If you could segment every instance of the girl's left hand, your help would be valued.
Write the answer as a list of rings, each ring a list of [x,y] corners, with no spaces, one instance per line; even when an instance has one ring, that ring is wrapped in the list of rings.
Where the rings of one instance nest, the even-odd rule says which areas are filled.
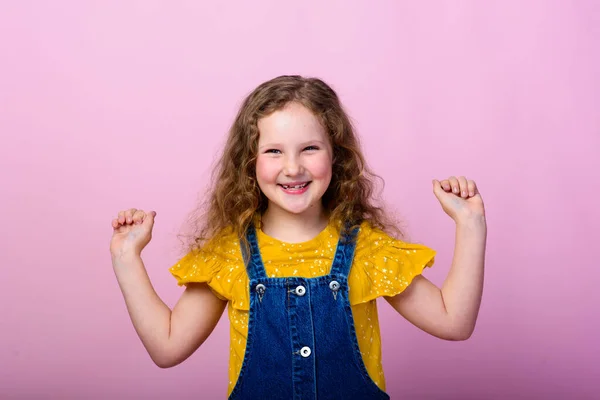
[[[482,198],[474,181],[468,180],[463,176],[457,178],[453,176],[449,178],[441,181],[433,180],[433,190],[443,209],[456,223],[464,219],[479,217],[485,217],[485,212]]]

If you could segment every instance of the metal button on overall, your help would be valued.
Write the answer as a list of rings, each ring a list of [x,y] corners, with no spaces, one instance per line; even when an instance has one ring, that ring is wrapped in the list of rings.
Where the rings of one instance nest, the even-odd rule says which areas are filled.
[[[306,292],[306,290],[304,286],[300,285],[301,286],[297,286],[295,290],[296,295],[300,296],[304,296],[304,295]]]
[[[311,353],[311,349],[307,346],[304,346],[300,351],[301,356],[305,358],[309,357]]]

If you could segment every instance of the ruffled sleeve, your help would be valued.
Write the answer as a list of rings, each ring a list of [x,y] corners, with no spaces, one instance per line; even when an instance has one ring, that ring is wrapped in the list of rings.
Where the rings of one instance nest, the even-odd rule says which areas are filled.
[[[382,296],[394,296],[405,290],[416,276],[422,273],[424,268],[433,266],[436,253],[432,248],[419,244],[407,243],[393,238],[378,229],[373,229],[366,223],[361,226],[361,230],[358,236],[353,265],[349,278],[349,300],[352,305],[367,302]]]
[[[174,265],[169,270],[176,279],[179,286],[192,282],[205,282],[219,299],[230,301],[232,306],[237,309],[248,310],[248,297],[247,288],[249,283],[237,237],[231,233],[224,233],[215,237],[201,249],[196,251],[191,251],[182,258]]]

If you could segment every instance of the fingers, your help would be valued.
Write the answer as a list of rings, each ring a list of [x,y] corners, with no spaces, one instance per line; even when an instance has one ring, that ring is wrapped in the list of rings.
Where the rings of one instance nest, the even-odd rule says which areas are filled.
[[[138,210],[132,208],[127,210],[121,211],[118,214],[118,220],[119,224],[123,225],[127,223],[127,224],[131,223],[131,218],[133,213]]]
[[[444,192],[443,191],[442,183],[439,181],[435,179],[432,180],[433,186],[433,190],[434,194],[438,195],[440,192]]]
[[[441,187],[447,192],[451,192],[452,190],[450,182],[446,179],[441,182]]]
[[[472,197],[476,195],[474,194],[478,194],[476,183],[472,180],[468,180],[468,192],[470,197]]]
[[[477,187],[473,180],[468,180],[463,176],[458,177],[452,176],[447,179],[441,181],[440,184],[442,189],[446,192],[451,192],[463,198],[467,198],[472,197],[478,194]]]
[[[132,208],[130,209],[125,211],[125,216],[126,222],[127,224],[131,224],[133,221],[133,216],[137,210],[138,209]]]
[[[132,218],[132,223],[135,224],[141,224],[144,219],[146,215],[146,213],[142,210],[137,210],[133,213]]]
[[[458,194],[463,198],[467,198],[468,196],[468,190],[467,179],[463,176],[462,176],[458,178],[459,193]]]
[[[130,208],[119,212],[117,218],[112,220],[111,226],[112,224],[113,229],[117,229],[122,226],[126,225],[137,224],[142,224],[146,220],[151,220],[152,223],[157,212],[151,211],[148,213],[142,210],[139,210],[134,208]]]
[[[459,181],[456,177],[452,176],[447,179],[443,181],[442,182],[442,189],[443,187],[446,192],[451,192],[455,194],[459,194],[460,192]]]

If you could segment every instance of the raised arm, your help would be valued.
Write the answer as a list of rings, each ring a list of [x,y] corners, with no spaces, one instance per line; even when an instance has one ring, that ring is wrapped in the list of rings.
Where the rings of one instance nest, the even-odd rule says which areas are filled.
[[[208,337],[214,329],[222,314],[226,303],[215,296],[205,283],[189,284],[172,310],[162,301],[153,288],[141,257],[141,250],[150,241],[155,213],[147,214],[140,210],[131,209],[121,213],[113,222],[114,233],[111,242],[111,255],[114,272],[125,301],[130,318],[138,335],[153,361],[162,369],[177,365],[189,357]]]
[[[446,213],[452,217],[456,223],[454,254],[451,267],[441,289],[422,276],[417,276],[406,290],[396,296],[385,298],[398,312],[414,325],[435,336],[449,340],[466,340],[473,334],[483,294],[484,271],[487,228],[482,200],[473,181],[467,181],[462,177],[457,179],[451,178],[441,183],[434,181],[434,191]]]

